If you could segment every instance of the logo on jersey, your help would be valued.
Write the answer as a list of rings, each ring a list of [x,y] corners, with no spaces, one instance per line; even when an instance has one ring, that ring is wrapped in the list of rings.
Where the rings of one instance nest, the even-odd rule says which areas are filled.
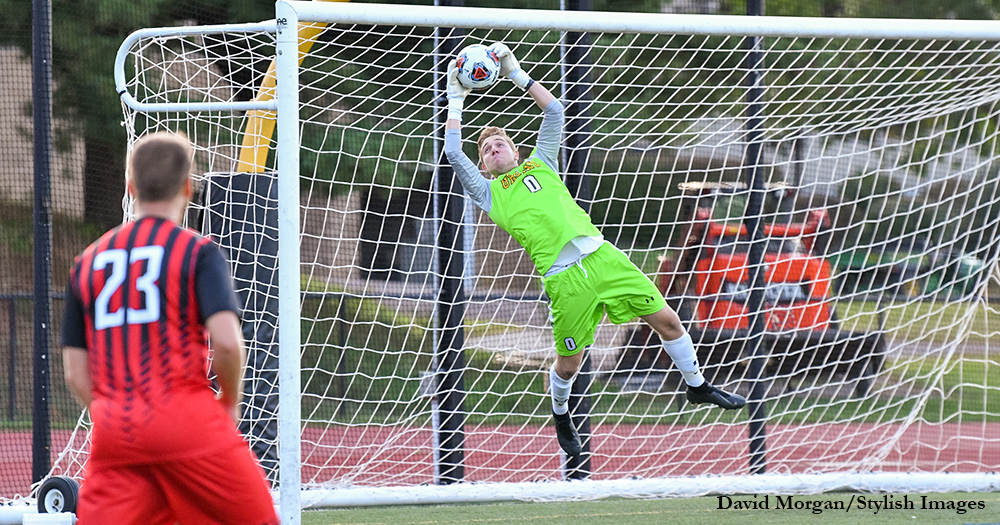
[[[500,181],[503,189],[508,189],[522,176],[526,173],[542,165],[539,161],[530,159],[514,170],[506,174]]]

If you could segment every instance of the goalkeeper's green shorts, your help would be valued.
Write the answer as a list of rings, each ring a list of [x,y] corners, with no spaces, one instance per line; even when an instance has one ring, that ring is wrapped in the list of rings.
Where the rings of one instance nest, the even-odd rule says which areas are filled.
[[[594,342],[595,330],[606,310],[609,319],[616,324],[623,324],[635,318],[655,313],[666,306],[665,300],[652,281],[635,266],[621,250],[606,241],[600,248],[569,269],[544,279],[544,287],[549,299],[552,326],[558,354],[564,356],[572,356]]]

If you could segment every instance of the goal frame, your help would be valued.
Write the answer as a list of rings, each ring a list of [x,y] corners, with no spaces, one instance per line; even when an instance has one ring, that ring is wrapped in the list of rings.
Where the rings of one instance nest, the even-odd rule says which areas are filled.
[[[277,115],[278,227],[279,347],[286,350],[279,353],[279,434],[280,486],[278,498],[283,523],[298,523],[301,507],[433,503],[620,496],[691,496],[718,493],[811,493],[835,490],[883,491],[988,491],[1000,489],[1000,474],[854,474],[764,475],[700,478],[506,484],[460,484],[419,487],[338,489],[301,491],[300,352],[300,306],[299,201],[300,179],[299,152],[299,23],[390,24],[429,27],[471,27],[489,29],[567,31],[609,31],[740,37],[761,37],[975,39],[996,40],[1000,34],[1000,21],[846,19],[619,13],[604,13],[560,12],[558,17],[541,17],[539,11],[504,9],[502,17],[497,16],[498,9],[337,3],[279,0],[275,5],[275,20],[256,24],[150,29],[135,32],[123,43],[115,62],[115,81],[124,104],[140,112],[191,111],[275,111]],[[143,37],[220,32],[236,29],[276,33],[276,89],[274,99],[224,103],[141,103],[126,90],[124,67],[129,44]]]

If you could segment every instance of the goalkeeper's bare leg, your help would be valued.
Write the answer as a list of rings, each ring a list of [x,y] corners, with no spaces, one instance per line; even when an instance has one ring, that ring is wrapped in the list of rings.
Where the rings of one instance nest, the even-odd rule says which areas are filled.
[[[723,391],[706,381],[700,370],[696,352],[689,334],[684,329],[677,315],[668,305],[656,313],[641,317],[660,336],[663,347],[681,373],[687,385],[686,399],[693,404],[713,404],[725,409],[740,409],[746,404],[746,400],[741,396]]]

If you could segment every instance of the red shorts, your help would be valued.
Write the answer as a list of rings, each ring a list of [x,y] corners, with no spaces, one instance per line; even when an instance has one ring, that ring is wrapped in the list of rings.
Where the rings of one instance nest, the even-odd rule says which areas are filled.
[[[171,525],[176,524],[279,525],[272,498],[261,468],[248,448],[241,446],[193,458],[138,465],[89,465],[81,490],[77,513],[78,525],[127,524]]]

